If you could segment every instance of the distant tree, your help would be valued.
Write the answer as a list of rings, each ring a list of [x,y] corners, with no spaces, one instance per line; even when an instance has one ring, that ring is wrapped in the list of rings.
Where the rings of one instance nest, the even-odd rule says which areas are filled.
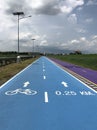
[[[75,54],[72,52],[68,54],[73,55]]]
[[[81,55],[83,53],[79,50],[76,50],[74,53],[74,54]]]

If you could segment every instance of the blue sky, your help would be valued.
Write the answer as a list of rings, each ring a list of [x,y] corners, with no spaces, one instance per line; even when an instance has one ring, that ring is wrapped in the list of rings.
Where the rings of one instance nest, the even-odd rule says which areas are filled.
[[[32,14],[32,18],[21,19],[20,22],[20,51],[32,51],[33,45],[33,41],[30,39],[35,38],[35,51],[53,52],[57,53],[60,52],[65,53],[65,50],[75,51],[76,50],[81,50],[82,52],[91,53],[97,53],[97,4],[97,0],[22,0],[16,1],[18,0],[3,0],[5,1],[0,0],[0,51],[17,51],[17,17],[12,15],[13,12],[18,11],[23,11],[25,14],[24,18]]]

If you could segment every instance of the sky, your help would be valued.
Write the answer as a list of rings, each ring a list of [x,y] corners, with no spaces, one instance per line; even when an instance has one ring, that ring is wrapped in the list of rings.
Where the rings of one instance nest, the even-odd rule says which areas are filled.
[[[19,21],[20,28],[19,32],[20,42],[19,47],[21,52],[32,52],[33,50],[33,44],[34,46],[34,51],[37,51],[51,53],[65,53],[69,51],[73,52],[74,51],[79,50],[85,53],[97,53],[97,0],[18,0],[0,0],[0,51],[17,51],[18,49],[18,43],[17,38],[18,40],[17,26],[18,28],[17,16],[13,16],[13,12],[18,12],[23,11],[25,15],[24,16],[20,16],[21,19]],[[30,15],[33,17],[28,17]],[[31,39],[35,39],[34,41]]]

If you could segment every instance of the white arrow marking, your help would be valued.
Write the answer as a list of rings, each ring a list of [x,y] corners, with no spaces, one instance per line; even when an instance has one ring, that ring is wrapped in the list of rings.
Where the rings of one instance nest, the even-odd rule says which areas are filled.
[[[23,87],[26,87],[30,84],[28,80],[27,82],[25,82]]]
[[[60,83],[63,85],[65,86],[63,87],[68,87],[67,83],[63,81],[63,82]]]

